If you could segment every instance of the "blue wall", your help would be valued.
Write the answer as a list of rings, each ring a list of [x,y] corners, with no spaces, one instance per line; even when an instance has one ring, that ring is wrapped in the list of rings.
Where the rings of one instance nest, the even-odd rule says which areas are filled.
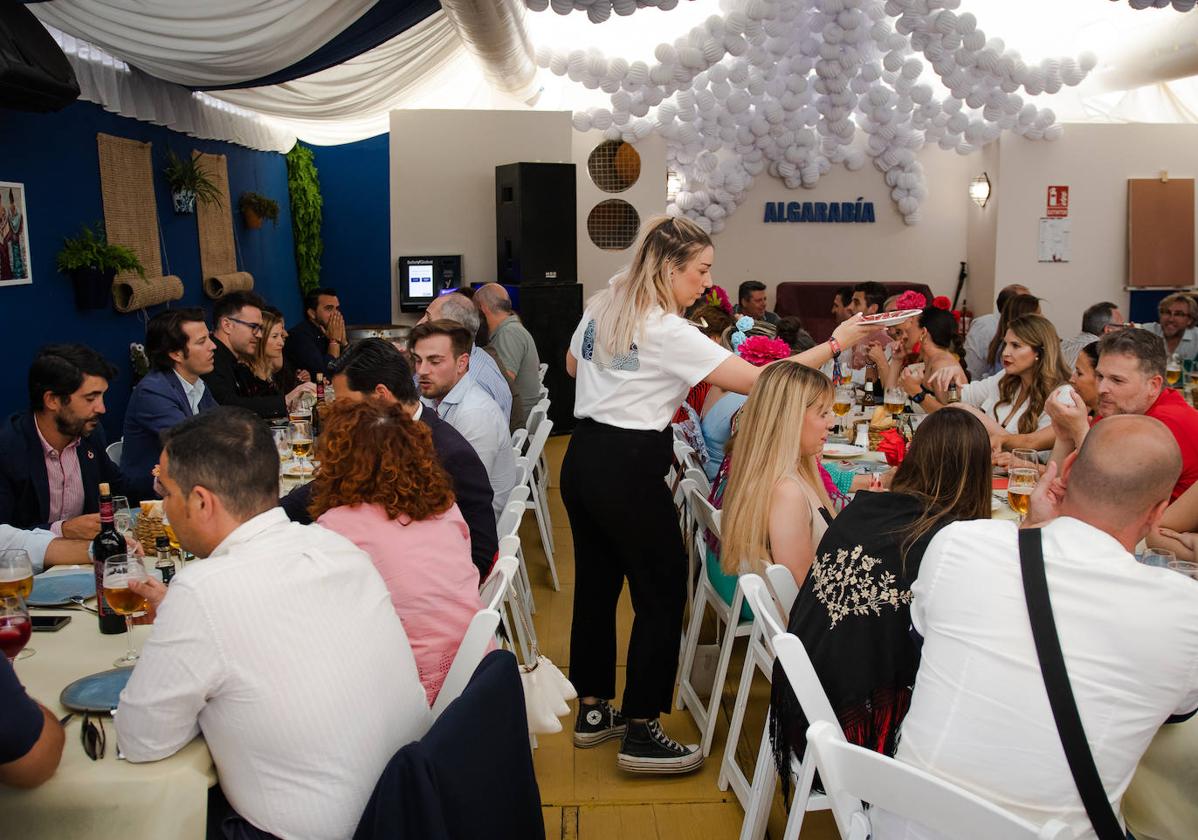
[[[347,324],[391,323],[391,285],[389,211],[389,135],[385,134],[362,141],[338,146],[313,146],[323,200],[322,238],[324,242],[321,282],[336,289]]]
[[[27,407],[26,373],[37,347],[50,342],[84,342],[100,351],[121,370],[110,387],[105,427],[110,441],[118,438],[131,385],[128,343],[143,340],[145,313],[118,314],[112,309],[83,312],[76,310],[70,281],[54,268],[63,237],[76,233],[81,224],[103,220],[96,135],[100,132],[153,143],[159,221],[171,272],[183,280],[186,295],[172,306],[210,304],[202,292],[196,216],[175,216],[168,187],[157,171],[169,147],[182,157],[193,149],[227,155],[231,197],[235,205],[239,194],[250,189],[277,200],[281,208],[277,228],[268,222],[258,231],[246,231],[237,213],[233,227],[241,249],[243,266],[255,276],[255,290],[285,313],[289,325],[299,319],[301,307],[294,257],[285,158],[277,153],[258,152],[227,143],[195,139],[162,127],[110,114],[92,103],[78,102],[55,114],[30,114],[0,109],[0,180],[24,183],[33,275],[33,285],[0,287],[0,332],[6,345],[0,372],[0,416]]]

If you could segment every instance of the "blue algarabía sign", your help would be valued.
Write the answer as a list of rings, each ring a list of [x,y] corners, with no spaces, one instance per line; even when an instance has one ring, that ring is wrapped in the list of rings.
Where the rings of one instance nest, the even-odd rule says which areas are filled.
[[[859,196],[856,201],[836,202],[766,202],[764,210],[764,223],[875,223],[874,203],[865,201]]]

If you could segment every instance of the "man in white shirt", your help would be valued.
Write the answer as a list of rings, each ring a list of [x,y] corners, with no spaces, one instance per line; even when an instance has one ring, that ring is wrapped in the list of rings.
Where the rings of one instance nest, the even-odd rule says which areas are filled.
[[[512,387],[495,360],[487,350],[473,343],[470,353],[470,374],[484,391],[495,400],[510,424],[513,407],[513,394]],[[478,334],[482,318],[471,300],[459,291],[435,298],[429,305],[421,322],[444,319],[461,324],[474,336]]]
[[[1198,708],[1198,583],[1170,570],[1140,565],[1132,555],[1136,545],[1160,519],[1182,465],[1177,446],[1167,427],[1151,417],[1117,416],[1095,425],[1078,454],[1069,455],[1058,480],[1053,464],[1033,497],[1028,525],[1042,525],[1043,555],[1053,614],[1078,710],[1102,782],[1115,813],[1140,759],[1159,727],[1173,716],[1188,716]],[[930,543],[913,586],[912,624],[923,640],[922,657],[896,758],[943,777],[1039,825],[1054,817],[1068,823],[1075,838],[1095,837],[1070,773],[1051,710],[1032,636],[1022,582],[1015,524],[1002,520],[976,520],[948,525]],[[875,814],[874,836],[880,840],[928,836],[888,814]]]
[[[439,417],[457,429],[475,450],[487,471],[493,492],[493,509],[498,520],[516,483],[516,464],[507,422],[496,403],[469,375],[473,338],[465,327],[453,321],[437,320],[416,325],[410,336],[411,352],[421,394],[426,405],[434,409]]]
[[[1018,294],[1030,294],[1028,288],[1020,284],[1012,284],[1003,288],[997,297],[995,311],[978,317],[973,320],[965,339],[965,360],[971,376],[980,379],[991,366],[987,358],[989,346],[997,331],[1000,315],[1007,301]]]
[[[200,557],[172,580],[168,591],[157,583],[133,585],[157,610],[156,620],[116,712],[117,738],[129,761],[155,761],[173,754],[202,732],[215,762],[222,791],[236,814],[232,818],[279,837],[332,840],[350,837],[386,763],[399,748],[425,734],[431,719],[410,646],[385,586],[368,556],[347,540],[319,526],[291,523],[277,504],[279,459],[267,426],[246,408],[222,407],[186,420],[170,431],[161,457],[159,482],[165,510],[183,547]]]
[[[1188,294],[1176,293],[1163,298],[1158,305],[1158,322],[1143,324],[1143,328],[1164,339],[1167,356],[1177,355],[1182,361],[1198,357],[1198,329],[1194,326],[1198,318],[1198,305]]]

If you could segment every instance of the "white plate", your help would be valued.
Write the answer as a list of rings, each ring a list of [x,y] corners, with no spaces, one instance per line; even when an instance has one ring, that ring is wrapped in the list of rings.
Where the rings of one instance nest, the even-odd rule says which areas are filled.
[[[855,458],[865,453],[866,449],[863,447],[845,444],[826,444],[823,449],[822,453],[824,458]]]
[[[887,326],[899,323],[921,314],[923,310],[915,309],[910,309],[886,313],[879,313],[872,315],[866,315],[861,319],[861,323],[873,326]]]

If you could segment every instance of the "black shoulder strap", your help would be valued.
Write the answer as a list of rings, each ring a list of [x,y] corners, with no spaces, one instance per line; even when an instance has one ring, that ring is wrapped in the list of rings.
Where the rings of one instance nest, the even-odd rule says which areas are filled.
[[[1067,672],[1051,607],[1042,552],[1041,533],[1039,529],[1020,529],[1018,539],[1023,584],[1033,637],[1048,697],[1062,745],[1079,795],[1099,840],[1123,840],[1126,836],[1111,806],[1097,770],[1079,715]]]

